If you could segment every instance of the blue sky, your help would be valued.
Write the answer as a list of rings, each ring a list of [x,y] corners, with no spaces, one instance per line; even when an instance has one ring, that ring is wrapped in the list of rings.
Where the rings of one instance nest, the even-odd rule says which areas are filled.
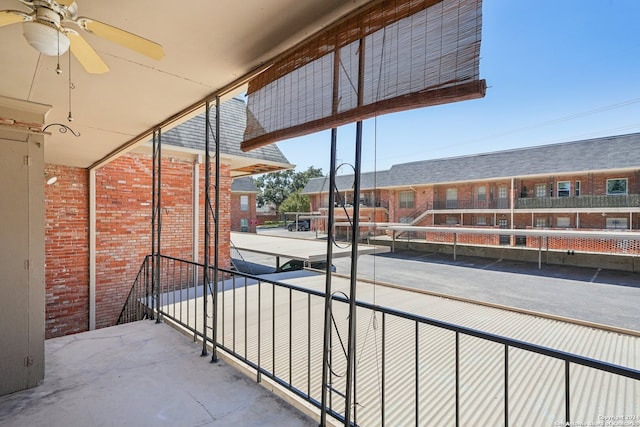
[[[485,98],[381,116],[364,122],[362,172],[385,170],[395,164],[427,159],[449,157],[636,132],[640,129],[640,0],[484,0],[480,77],[486,80],[488,87]],[[329,170],[330,133],[327,131],[279,142],[278,146],[299,172],[310,166],[319,167],[327,174]],[[354,164],[354,124],[338,128],[338,160],[342,162]]]

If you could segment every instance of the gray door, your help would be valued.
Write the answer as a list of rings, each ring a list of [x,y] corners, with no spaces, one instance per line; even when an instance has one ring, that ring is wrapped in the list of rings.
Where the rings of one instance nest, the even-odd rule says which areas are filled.
[[[44,218],[43,197],[44,179],[42,157],[42,147],[32,142],[0,141],[0,313],[0,395],[35,386],[40,382],[44,375]]]

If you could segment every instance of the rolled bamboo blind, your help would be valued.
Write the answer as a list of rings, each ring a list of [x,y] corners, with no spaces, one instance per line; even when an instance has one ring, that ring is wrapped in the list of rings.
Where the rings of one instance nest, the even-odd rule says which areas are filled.
[[[481,0],[385,0],[376,1],[348,16],[296,48],[249,82],[247,97],[247,124],[241,150],[246,151],[284,139],[307,134],[386,113],[482,97],[486,87],[484,80],[479,80],[479,57],[481,34]]]

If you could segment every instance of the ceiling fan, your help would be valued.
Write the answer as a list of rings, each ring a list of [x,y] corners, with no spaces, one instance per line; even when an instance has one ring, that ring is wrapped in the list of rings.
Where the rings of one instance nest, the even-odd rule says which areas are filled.
[[[77,3],[72,0],[17,0],[31,9],[30,13],[14,10],[0,10],[0,27],[16,23],[23,22],[23,34],[28,43],[42,54],[52,56],[61,55],[69,49],[89,74],[100,74],[109,71],[108,67],[95,51],[76,29],[69,27],[68,24],[73,23],[79,28],[157,60],[161,59],[165,55],[162,46],[152,41],[105,23],[86,17],[79,17]]]

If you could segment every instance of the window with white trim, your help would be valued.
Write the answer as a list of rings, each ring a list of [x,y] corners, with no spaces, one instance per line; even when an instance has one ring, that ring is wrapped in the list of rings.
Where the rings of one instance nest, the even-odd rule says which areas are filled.
[[[575,196],[580,196],[581,194],[581,181],[575,181]]]
[[[547,185],[545,184],[536,184],[535,187],[535,196],[538,197],[547,197]]]
[[[627,187],[628,182],[627,178],[619,178],[615,179],[607,179],[607,195],[627,195]]]
[[[501,199],[507,199],[508,197],[508,187],[506,186],[499,186],[498,189],[498,198]]]
[[[559,228],[569,228],[570,226],[570,218],[568,217],[558,217],[556,221],[556,226]]]
[[[535,227],[538,228],[545,228],[546,226],[546,218],[535,218]]]
[[[241,195],[240,198],[240,210],[243,211],[248,211],[249,209],[249,199],[248,195]]]
[[[570,181],[559,181],[557,184],[557,190],[558,188],[557,195],[559,197],[567,197],[571,196],[571,185]]]
[[[399,194],[399,208],[409,208],[413,209],[414,207],[414,192],[412,191],[401,191]]]
[[[485,201],[486,199],[486,187],[484,186],[479,186],[477,189],[477,200],[480,201]]]
[[[613,218],[607,217],[606,220],[606,229],[627,229],[628,227],[628,219],[626,218]]]
[[[458,194],[457,189],[455,188],[450,188],[446,190],[446,207],[449,208],[457,208]]]
[[[476,224],[482,226],[487,225],[486,218],[485,216],[479,216],[477,217],[476,218]]]

